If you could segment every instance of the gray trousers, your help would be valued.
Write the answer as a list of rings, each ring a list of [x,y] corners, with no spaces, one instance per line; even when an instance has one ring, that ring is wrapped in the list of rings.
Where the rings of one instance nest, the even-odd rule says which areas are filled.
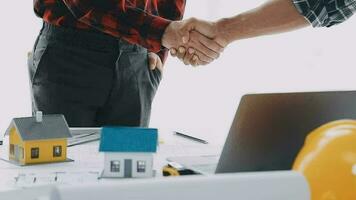
[[[151,105],[161,79],[161,74],[158,69],[151,71],[148,66],[147,50],[140,46],[130,44],[124,41],[96,31],[87,31],[58,27],[45,23],[36,41],[32,55],[28,61],[31,89],[33,112],[40,110],[45,114],[63,114],[71,127],[123,126],[148,126],[150,117]]]

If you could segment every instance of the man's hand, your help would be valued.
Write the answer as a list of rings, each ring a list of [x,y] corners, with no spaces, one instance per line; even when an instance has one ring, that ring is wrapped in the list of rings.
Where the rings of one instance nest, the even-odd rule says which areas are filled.
[[[215,36],[217,31],[213,29],[212,23],[194,18],[191,18],[186,20],[180,21],[175,21],[171,22],[169,26],[166,29],[164,34],[162,38],[162,45],[167,48],[169,49],[173,47],[177,47],[183,44],[185,44],[189,42],[190,36],[190,32],[194,30],[197,30],[205,35],[206,37],[211,38]]]
[[[157,54],[150,52],[148,54],[148,61],[150,70],[155,70],[157,68],[162,74],[163,72],[163,64],[160,58]]]
[[[171,23],[167,28],[162,38],[162,45],[169,49],[183,47],[179,49],[186,49],[194,55],[197,55],[191,58],[196,60],[198,65],[207,64],[218,58],[220,54],[223,50],[226,45],[222,42],[218,43],[219,42],[211,39],[216,35],[216,30],[214,24],[210,22],[199,20],[193,18],[188,20],[180,21],[176,21]],[[184,63],[189,64],[187,58]]]
[[[215,58],[213,52],[205,52],[200,50],[201,48],[199,47],[207,45],[207,41],[208,42],[212,40],[208,39],[200,33],[196,31],[191,31],[190,38],[190,42],[187,44],[189,45],[181,46],[178,48],[172,48],[171,47],[170,52],[173,57],[177,57],[186,65],[198,66],[199,65],[206,65],[212,62],[216,59],[217,59],[219,55],[218,54]],[[221,40],[217,37],[216,36],[214,42],[211,42],[208,44],[214,48],[221,49],[222,52],[225,47],[226,47],[226,43]],[[208,55],[210,56],[205,56]]]
[[[175,37],[177,38],[174,43],[165,43],[168,39],[164,37],[162,41],[164,45],[171,50],[171,55],[180,59],[187,65],[191,65],[195,66],[200,65],[205,65],[210,63],[214,60],[218,58],[220,54],[227,45],[228,44],[227,40],[220,35],[217,23],[200,20],[194,18],[180,22],[173,22],[171,29],[178,26],[179,30],[174,33],[176,33]],[[166,31],[167,35],[174,35],[169,33],[171,30],[169,25]],[[181,45],[180,42],[185,42]]]

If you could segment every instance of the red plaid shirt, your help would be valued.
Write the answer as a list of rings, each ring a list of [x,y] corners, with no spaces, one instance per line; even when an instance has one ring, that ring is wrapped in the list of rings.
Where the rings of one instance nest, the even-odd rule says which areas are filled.
[[[185,7],[185,0],[34,0],[34,8],[36,15],[42,18],[47,22],[58,26],[73,27],[80,29],[96,29],[116,37],[121,38],[131,43],[138,44],[148,49],[149,51],[158,53],[164,62],[167,55],[167,50],[161,46],[161,39],[164,32],[171,20],[178,20],[182,19]]]

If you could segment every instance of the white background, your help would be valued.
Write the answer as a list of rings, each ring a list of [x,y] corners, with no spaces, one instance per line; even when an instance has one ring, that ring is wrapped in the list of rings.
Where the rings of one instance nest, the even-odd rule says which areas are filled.
[[[152,127],[183,131],[200,137],[212,139],[216,142],[223,142],[227,133],[241,96],[246,93],[269,92],[331,90],[348,90],[356,89],[355,70],[356,22],[356,16],[343,24],[332,28],[308,28],[290,33],[240,41],[229,46],[219,60],[210,65],[196,69],[184,66],[177,60],[170,58],[167,63],[163,81],[155,99],[151,122]],[[31,50],[41,26],[41,20],[34,15],[31,1],[4,1],[0,15],[1,28],[0,47],[0,89],[1,93],[0,114],[0,132],[3,133],[13,117],[27,116],[31,114],[29,90],[26,61],[26,53]],[[234,15],[258,5],[264,0],[220,0],[188,0],[186,13],[185,17],[193,16],[211,20]]]

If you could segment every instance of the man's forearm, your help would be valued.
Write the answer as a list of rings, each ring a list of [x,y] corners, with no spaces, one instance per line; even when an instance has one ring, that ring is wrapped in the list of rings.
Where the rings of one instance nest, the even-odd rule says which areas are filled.
[[[271,0],[257,8],[254,9],[230,18],[226,18],[218,21],[217,24],[219,34],[230,43],[237,40],[265,35],[278,33],[285,32],[304,27],[309,25],[309,23],[297,10],[293,4],[292,0]]]
[[[112,1],[104,1],[99,3],[94,0],[62,0],[74,17],[83,23],[89,26],[113,36],[121,38],[131,43],[138,44],[153,52],[158,52],[162,49],[161,38],[166,28],[171,21],[162,17],[153,15],[137,7],[129,1],[120,0]],[[102,4],[100,8],[97,4]]]

